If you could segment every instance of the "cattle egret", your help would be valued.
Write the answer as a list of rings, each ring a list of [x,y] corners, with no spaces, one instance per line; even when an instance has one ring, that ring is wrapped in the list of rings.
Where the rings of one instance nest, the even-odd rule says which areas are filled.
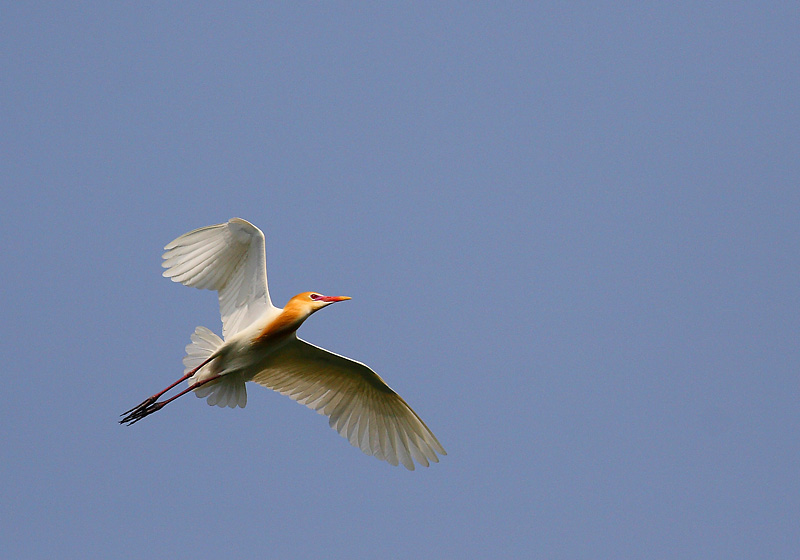
[[[446,453],[439,441],[412,408],[366,365],[315,346],[297,337],[296,330],[313,313],[336,302],[351,299],[345,296],[325,296],[315,292],[304,292],[292,297],[283,309],[273,306],[268,290],[264,234],[244,219],[234,218],[226,223],[201,228],[182,235],[167,245],[163,257],[164,276],[184,285],[218,292],[224,340],[205,327],[197,327],[186,350],[184,377],[125,413],[120,423],[131,425],[191,391],[212,406],[245,407],[247,399],[245,382],[252,381],[281,393],[329,418],[329,424],[363,452],[395,465],[401,463],[409,470],[414,470],[414,461],[426,467]],[[188,381],[188,388],[162,401],[157,400],[183,381]]]

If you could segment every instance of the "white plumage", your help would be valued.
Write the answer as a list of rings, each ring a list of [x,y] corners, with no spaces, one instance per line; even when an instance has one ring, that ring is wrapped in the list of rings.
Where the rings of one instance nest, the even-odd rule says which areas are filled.
[[[187,286],[218,291],[223,327],[223,335],[225,339],[238,332],[265,314],[276,315],[281,311],[273,306],[268,291],[264,234],[256,227],[245,220],[233,217],[228,223],[209,226],[184,234],[167,245],[163,257],[164,276]]]
[[[226,223],[198,229],[181,236],[166,246],[164,256],[164,276],[184,285],[218,291],[224,340],[205,327],[197,327],[186,350],[184,377],[163,391],[151,397],[127,413],[121,422],[133,424],[190,390],[215,406],[244,407],[247,400],[245,382],[252,381],[281,393],[329,418],[329,424],[363,452],[396,465],[400,463],[412,471],[416,462],[427,467],[446,452],[431,431],[409,405],[368,366],[305,342],[296,336],[296,330],[310,315],[323,307],[350,298],[323,296],[313,292],[305,292],[293,297],[282,310],[273,306],[268,291],[264,235],[259,229],[245,220],[235,218]],[[157,403],[158,398],[184,380],[188,380],[190,388],[169,399]]]

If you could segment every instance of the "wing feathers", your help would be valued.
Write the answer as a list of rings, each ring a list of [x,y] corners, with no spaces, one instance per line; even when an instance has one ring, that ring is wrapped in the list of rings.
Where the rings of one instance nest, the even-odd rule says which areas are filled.
[[[279,392],[316,411],[329,417],[329,425],[362,451],[395,465],[401,463],[410,470],[414,470],[414,461],[427,467],[432,462],[438,462],[437,454],[446,455],[445,451],[433,434],[401,397],[391,390],[379,376],[367,366],[296,339],[274,354],[259,373],[253,377],[253,381]]]
[[[206,246],[200,246],[193,250],[189,249],[184,251],[175,250],[171,256],[165,260],[164,264],[169,266],[171,270],[165,271],[164,276],[178,279],[183,278],[187,281],[195,284],[207,275],[206,269],[209,263],[219,256],[217,254],[224,246],[224,242],[218,241]]]
[[[200,289],[214,290],[218,292],[223,326],[223,335],[226,339],[247,326],[268,310],[278,313],[272,304],[268,294],[265,248],[263,233],[256,226],[238,218],[233,218],[229,222],[201,228],[183,235],[166,245],[163,257],[164,276],[182,284]]]

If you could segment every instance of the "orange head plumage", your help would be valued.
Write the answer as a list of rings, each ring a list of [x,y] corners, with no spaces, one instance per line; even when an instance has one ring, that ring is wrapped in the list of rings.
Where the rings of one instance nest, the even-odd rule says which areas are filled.
[[[257,339],[262,341],[294,331],[313,313],[333,303],[352,299],[347,296],[325,296],[315,292],[303,292],[292,297],[287,303],[280,315],[273,320],[259,335]]]

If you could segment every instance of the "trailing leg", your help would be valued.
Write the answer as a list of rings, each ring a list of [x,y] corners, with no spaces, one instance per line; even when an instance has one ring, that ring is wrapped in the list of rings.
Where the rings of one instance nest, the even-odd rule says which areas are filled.
[[[121,414],[121,416],[126,416],[126,418],[134,414],[151,406],[163,395],[181,383],[187,380],[197,373],[200,369],[211,361],[212,357],[210,357],[195,368],[187,373],[175,382],[159,392],[146,399],[141,403],[135,407]],[[124,423],[125,419],[119,422]]]
[[[140,405],[130,411],[120,422],[122,424],[132,425],[147,416],[161,409],[169,403],[186,394],[212,381],[219,379],[222,375],[214,375],[214,376],[194,384],[172,397],[163,401],[154,402],[157,396],[152,397]],[[172,385],[173,388],[177,383]]]

